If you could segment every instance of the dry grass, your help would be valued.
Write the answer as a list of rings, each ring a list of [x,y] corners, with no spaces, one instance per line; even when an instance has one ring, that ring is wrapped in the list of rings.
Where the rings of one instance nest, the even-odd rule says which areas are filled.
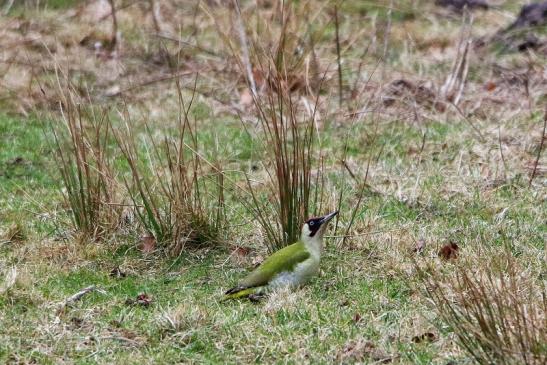
[[[265,233],[267,247],[271,253],[299,239],[302,224],[310,215],[312,211],[321,213],[323,176],[321,168],[322,158],[317,139],[316,111],[318,99],[310,95],[312,99],[307,97],[306,91],[311,91],[310,79],[303,80],[301,76],[305,59],[310,59],[313,48],[296,55],[293,51],[297,45],[296,29],[303,27],[297,20],[301,10],[290,4],[278,7],[270,16],[272,23],[277,25],[258,32],[250,32],[251,37],[246,36],[253,21],[251,17],[243,19],[239,5],[236,9],[237,21],[232,27],[238,30],[240,46],[234,45],[230,34],[225,34],[220,26],[218,30],[232,52],[242,74],[246,80],[247,88],[242,91],[251,100],[253,116],[261,127],[262,131],[260,146],[265,151],[262,166],[266,171],[268,179],[262,187],[247,178],[249,191],[252,198],[252,204],[246,204],[249,209],[257,218]],[[266,197],[262,196],[265,189]]]
[[[196,247],[218,243],[224,224],[224,188],[220,169],[213,174],[213,182],[208,184],[203,180],[207,177],[202,165],[210,162],[202,161],[193,125],[189,118],[194,95],[188,103],[183,100],[181,88],[177,87],[180,105],[179,118],[176,128],[176,133],[172,136],[165,136],[158,142],[150,126],[146,125],[148,140],[144,146],[145,154],[141,153],[142,147],[131,125],[131,119],[125,119],[125,132],[119,131],[115,132],[117,143],[130,168],[133,183],[125,182],[137,216],[146,233],[151,235],[159,245],[167,245],[173,254],[179,255],[187,244]],[[146,162],[142,163],[143,158]]]
[[[546,362],[545,334],[547,319],[545,315],[547,307],[544,283],[538,283],[527,275],[526,271],[519,267],[512,255],[508,251],[490,259],[484,258],[479,261],[474,259],[464,265],[456,263],[447,274],[432,268],[419,272],[424,278],[428,297],[432,302],[441,319],[448,324],[458,337],[459,342],[478,363],[485,364],[542,364]]]
[[[118,201],[117,186],[115,179],[115,173],[112,167],[112,157],[108,149],[110,130],[108,111],[96,108],[75,95],[71,86],[67,84],[60,92],[60,111],[62,118],[59,123],[53,122],[51,129],[54,135],[56,164],[61,179],[65,201],[70,210],[74,226],[84,235],[96,240],[103,238],[113,232],[120,225],[123,202]]]

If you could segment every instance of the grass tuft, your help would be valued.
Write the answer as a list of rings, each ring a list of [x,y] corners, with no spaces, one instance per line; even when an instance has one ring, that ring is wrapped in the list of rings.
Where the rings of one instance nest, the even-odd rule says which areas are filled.
[[[482,260],[464,265],[454,265],[450,273],[446,275],[430,270],[426,272],[420,269],[421,277],[427,286],[426,295],[432,302],[441,320],[453,330],[462,348],[480,364],[545,364],[547,357],[546,337],[547,329],[546,315],[547,305],[544,287],[525,278],[510,253],[493,259],[487,264]]]
[[[152,235],[158,244],[167,247],[177,256],[186,245],[201,246],[219,242],[224,222],[223,204],[224,189],[222,176],[217,170],[210,174],[206,174],[199,151],[194,127],[190,121],[190,111],[194,98],[194,94],[188,104],[184,103],[180,86],[178,88],[180,108],[179,119],[173,136],[165,136],[158,142],[150,126],[146,125],[147,139],[143,146],[140,145],[129,121],[125,123],[125,131],[117,130],[115,134],[118,145],[131,170],[131,180],[125,181],[128,193],[135,207],[135,211],[139,221],[147,233]],[[142,163],[143,158],[148,163]]]
[[[108,149],[108,141],[110,137],[108,110],[99,110],[83,101],[71,90],[70,86],[66,86],[60,94],[61,99],[60,106],[62,119],[52,123],[52,127],[56,164],[62,185],[62,193],[69,208],[74,226],[83,234],[95,240],[102,239],[118,227],[122,213],[121,206],[116,203],[117,189],[112,164],[111,156]]]
[[[245,204],[257,219],[265,234],[267,241],[266,246],[271,253],[299,239],[301,226],[322,200],[322,165],[315,128],[318,97],[312,100],[304,99],[302,94],[312,90],[309,78],[304,74],[303,59],[312,53],[312,48],[304,49],[302,54],[295,51],[298,47],[293,31],[300,27],[298,10],[304,11],[306,7],[301,7],[291,4],[284,4],[278,8],[273,17],[279,26],[267,46],[263,35],[253,33],[248,41],[243,16],[238,5],[235,10],[238,20],[237,28],[241,51],[234,46],[228,35],[221,34],[230,48],[251,93],[255,116],[261,128],[260,142],[264,148],[265,153],[263,165],[267,173],[265,189],[260,189],[247,178],[247,184],[252,200]]]

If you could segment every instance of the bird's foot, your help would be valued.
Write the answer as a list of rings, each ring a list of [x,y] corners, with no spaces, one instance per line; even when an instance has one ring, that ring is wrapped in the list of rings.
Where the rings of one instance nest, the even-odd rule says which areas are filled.
[[[254,303],[258,303],[264,299],[265,298],[265,294],[261,293],[253,293],[255,294],[250,294],[248,297],[249,300]]]

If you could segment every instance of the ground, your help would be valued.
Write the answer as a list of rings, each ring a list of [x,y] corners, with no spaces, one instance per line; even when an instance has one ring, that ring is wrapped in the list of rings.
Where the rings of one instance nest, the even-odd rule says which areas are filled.
[[[320,173],[326,182],[319,214],[340,208],[340,220],[327,234],[320,275],[301,291],[278,291],[259,303],[244,301],[220,302],[222,294],[267,254],[267,242],[258,222],[237,194],[226,193],[226,222],[219,242],[173,253],[158,246],[143,250],[142,229],[134,218],[95,241],[74,228],[58,164],[52,131],[61,119],[59,95],[66,95],[65,73],[77,95],[85,95],[89,107],[107,107],[115,126],[129,122],[143,139],[145,123],[161,136],[175,129],[179,106],[174,78],[181,81],[183,99],[190,100],[195,81],[197,90],[191,113],[201,155],[222,165],[227,177],[246,187],[243,170],[256,185],[268,180],[268,146],[259,143],[262,133],[245,79],[234,9],[220,1],[189,2],[165,1],[153,12],[154,2],[118,2],[118,40],[113,42],[109,1],[56,1],[16,4],[0,18],[2,73],[0,92],[0,261],[0,363],[363,363],[464,364],[474,362],[427,296],[416,267],[429,265],[450,278],[457,270],[503,272],[495,263],[505,255],[518,271],[523,293],[536,288],[532,306],[545,296],[545,239],[547,231],[547,182],[543,122],[547,87],[545,54],[541,49],[522,52],[504,49],[491,37],[513,21],[524,1],[498,1],[493,9],[474,11],[472,23],[460,13],[434,6],[433,1],[370,2],[345,1],[334,11],[336,2],[297,2],[293,9],[300,21],[291,20],[289,47],[309,49],[309,37],[315,48],[305,62],[294,67],[294,97],[301,106],[317,101],[316,154],[324,159]],[[259,13],[249,1],[241,3],[250,43],[269,47],[276,36],[265,36],[260,18],[276,32],[276,2],[259,2]],[[454,60],[468,64],[462,93],[456,85],[443,94],[443,84],[452,75],[462,82]],[[458,258],[444,261],[438,251],[450,241],[458,245]],[[128,176],[120,153],[115,153],[117,175]],[[92,285],[92,291],[67,304],[67,298]],[[335,12],[339,20],[340,63],[337,58]],[[342,67],[343,101],[339,103],[338,65]],[[255,70],[256,83],[268,90],[263,74]],[[461,57],[466,40],[474,40],[468,56]],[[109,149],[117,151],[116,142],[109,139]],[[354,224],[346,231],[354,212]],[[316,74],[324,78],[319,87]]]

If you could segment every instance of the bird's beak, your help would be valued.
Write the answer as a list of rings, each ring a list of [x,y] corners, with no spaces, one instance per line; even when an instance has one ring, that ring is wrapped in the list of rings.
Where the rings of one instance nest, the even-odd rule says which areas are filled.
[[[321,223],[322,225],[328,222],[333,218],[340,212],[338,210],[327,215],[322,218]]]

